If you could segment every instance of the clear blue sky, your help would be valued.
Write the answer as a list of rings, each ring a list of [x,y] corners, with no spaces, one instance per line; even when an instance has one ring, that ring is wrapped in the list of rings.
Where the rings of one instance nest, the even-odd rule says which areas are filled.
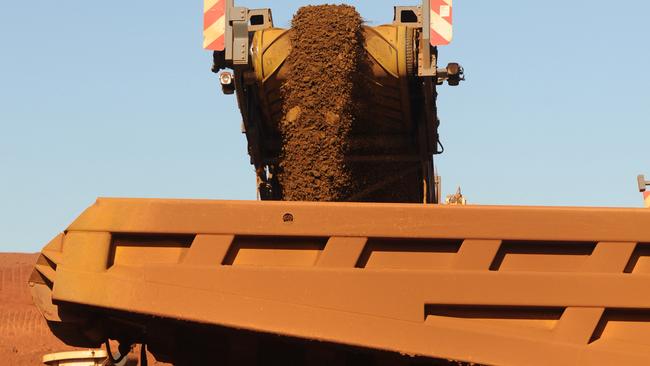
[[[215,76],[209,72],[211,55],[201,49],[202,1],[3,1],[0,22],[0,251],[37,251],[99,196],[255,199],[254,174],[249,164],[235,99],[221,95]],[[637,173],[650,174],[650,46],[649,2],[642,0],[600,1],[571,0],[556,2],[510,0],[496,1],[455,0],[455,43],[440,50],[442,62],[460,60],[467,70],[467,82],[459,88],[443,88],[439,99],[442,137],[447,150],[437,161],[447,194],[460,184],[471,203],[533,205],[641,206],[641,197],[634,187]],[[372,1],[350,1],[371,25],[391,21],[393,5],[414,4],[414,2]],[[309,1],[275,1],[250,0],[237,2],[248,7],[272,7],[277,26],[286,26],[294,10]]]

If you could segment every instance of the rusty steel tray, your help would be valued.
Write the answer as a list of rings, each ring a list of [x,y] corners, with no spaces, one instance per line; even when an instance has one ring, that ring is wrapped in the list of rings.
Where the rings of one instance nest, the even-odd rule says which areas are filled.
[[[172,360],[180,358],[159,319],[256,334],[278,335],[294,339],[413,356],[496,365],[649,365],[650,359],[650,209],[568,208],[329,203],[251,202],[191,200],[100,199],[44,248],[30,281],[34,298],[55,333],[68,342],[80,345],[100,342],[108,337],[128,342],[148,343],[153,352]]]

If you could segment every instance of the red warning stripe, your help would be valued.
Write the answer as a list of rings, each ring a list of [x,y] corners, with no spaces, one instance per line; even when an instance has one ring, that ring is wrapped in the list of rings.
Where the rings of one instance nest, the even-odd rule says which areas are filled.
[[[206,49],[211,50],[223,51],[225,48],[225,35],[226,34],[222,35],[216,40],[207,46]]]
[[[210,50],[221,51],[225,50],[226,13],[226,0],[204,0],[204,48]]]
[[[444,19],[448,21],[448,23],[453,24],[453,9],[451,0],[430,0],[431,9],[439,15]],[[446,10],[445,6],[447,6],[448,11]]]
[[[433,46],[447,45],[451,43],[453,36],[453,11],[452,0],[430,0],[430,24],[431,30],[430,39]]]
[[[225,0],[218,0],[216,4],[215,4],[209,9],[204,12],[204,30],[208,28],[213,24],[217,22],[221,17],[225,15]]]

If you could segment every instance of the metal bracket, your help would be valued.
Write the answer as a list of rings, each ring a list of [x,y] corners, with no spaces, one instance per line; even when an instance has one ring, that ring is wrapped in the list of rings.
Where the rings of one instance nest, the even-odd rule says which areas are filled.
[[[264,9],[252,9],[248,10],[248,14],[249,32],[259,31],[262,30],[272,28],[274,27],[271,9],[266,8]]]
[[[245,7],[236,7],[233,0],[227,0],[226,15],[227,21],[225,39],[226,43],[225,52],[225,61],[234,66],[248,65],[249,59],[250,37],[248,33],[274,27],[273,26],[272,14],[270,9],[249,9]]]
[[[418,59],[418,76],[436,76],[437,60],[434,53],[432,55],[431,38],[431,19],[430,12],[425,9],[430,9],[430,0],[424,0],[421,8],[420,6],[421,20],[422,22],[421,35]]]
[[[650,186],[650,181],[648,181],[646,180],[644,175],[639,175],[637,178],[639,192],[645,192],[647,188],[646,187]]]
[[[405,26],[411,28],[422,28],[422,7],[418,6],[394,6],[394,15],[393,24]]]
[[[435,193],[435,204],[441,204],[442,196],[442,177],[438,175],[434,175],[434,183],[436,192]]]
[[[248,9],[243,7],[233,7],[230,12],[229,17],[229,21],[231,28],[232,43],[227,44],[232,45],[231,50],[231,58],[233,65],[247,65],[248,61],[249,51],[248,53],[249,45],[248,22]],[[228,52],[226,57],[228,60]]]

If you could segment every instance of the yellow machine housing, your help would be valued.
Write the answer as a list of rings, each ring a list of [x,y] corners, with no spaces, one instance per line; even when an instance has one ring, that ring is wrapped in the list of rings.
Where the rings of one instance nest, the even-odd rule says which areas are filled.
[[[438,198],[434,184],[433,155],[440,153],[437,129],[439,123],[436,115],[434,79],[418,77],[418,35],[421,30],[411,25],[393,24],[363,28],[365,47],[369,61],[363,76],[369,83],[366,113],[356,121],[349,153],[346,157],[347,164],[363,164],[370,169],[386,172],[386,177],[377,178],[368,188],[351,199],[357,201],[378,201],[375,192],[397,186],[418,187],[409,198],[409,202],[436,202]],[[234,87],[242,114],[252,162],[256,169],[259,181],[259,192],[262,199],[282,200],[275,173],[282,144],[278,126],[283,116],[282,83],[292,76],[286,60],[291,50],[291,29],[268,28],[251,32],[251,51],[249,65],[242,67],[234,67]],[[381,194],[386,201],[391,201],[390,194]]]

